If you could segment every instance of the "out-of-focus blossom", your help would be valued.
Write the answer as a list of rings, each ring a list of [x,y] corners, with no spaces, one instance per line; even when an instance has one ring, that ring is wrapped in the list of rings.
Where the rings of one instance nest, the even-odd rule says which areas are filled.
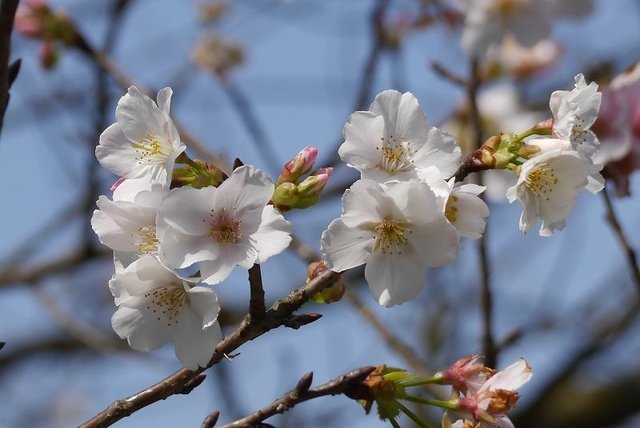
[[[216,33],[210,32],[197,42],[192,52],[192,61],[199,67],[213,73],[221,78],[226,77],[230,71],[244,62],[245,56],[244,48],[238,43],[226,41],[223,37]]]
[[[545,39],[537,43],[531,47],[525,47],[517,43],[512,37],[508,36],[504,40],[500,46],[496,46],[489,54],[485,73],[490,77],[496,74],[501,74],[505,73],[516,80],[523,80],[535,75],[547,69],[557,61],[561,55],[561,49],[557,42],[550,39]]]
[[[226,14],[229,9],[229,6],[227,2],[219,0],[211,0],[201,4],[199,7],[199,13],[200,19],[204,22],[209,23],[216,22]]]
[[[500,44],[506,35],[512,36],[517,43],[526,47],[531,47],[542,40],[548,38],[551,33],[553,20],[563,17],[582,17],[592,9],[592,1],[588,0],[463,0],[463,8],[465,15],[465,20],[462,38],[462,44],[473,56],[484,58],[491,47]]]
[[[594,162],[605,165],[603,173],[615,183],[618,196],[630,195],[629,177],[632,172],[640,168],[640,62],[628,70],[614,78],[609,86],[603,89],[602,101],[598,118],[592,128],[600,140],[600,150],[594,155]]]

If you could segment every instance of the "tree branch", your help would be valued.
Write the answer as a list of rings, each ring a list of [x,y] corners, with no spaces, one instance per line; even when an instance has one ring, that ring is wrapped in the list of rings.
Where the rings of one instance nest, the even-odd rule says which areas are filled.
[[[493,334],[492,320],[493,302],[490,283],[490,266],[487,246],[487,242],[489,222],[487,221],[486,227],[483,235],[478,241],[477,245],[480,262],[481,273],[480,292],[481,309],[483,325],[482,347],[485,358],[485,364],[489,367],[494,368],[496,364],[497,355]],[[470,69],[471,69],[467,87],[467,95],[471,113],[471,124],[475,141],[474,148],[480,148],[483,142],[483,129],[477,101],[477,95],[480,84],[479,67],[479,63],[477,59],[472,59]],[[482,175],[480,172],[477,177],[478,184],[482,185]]]
[[[308,373],[300,379],[296,387],[269,405],[243,418],[222,426],[221,428],[241,428],[252,427],[259,423],[276,414],[284,413],[300,403],[324,396],[341,394],[363,381],[369,374],[375,370],[374,366],[360,368],[338,377],[316,388],[309,389],[313,378],[313,372]]]
[[[80,427],[84,428],[107,427],[140,409],[175,394],[183,393],[185,387],[193,378],[221,360],[224,356],[230,354],[245,343],[258,337],[271,330],[283,325],[292,318],[292,314],[296,311],[316,293],[330,286],[339,278],[340,274],[327,270],[304,286],[293,291],[273,304],[262,319],[252,322],[248,314],[236,329],[218,344],[211,359],[206,367],[193,371],[182,369],[158,383],[125,399],[118,400]]]
[[[262,281],[260,265],[255,263],[249,270],[248,272],[250,288],[250,296],[249,315],[252,321],[257,321],[264,317],[266,311],[265,304],[265,295]]]
[[[10,96],[9,91],[12,81],[15,77],[17,70],[11,71],[12,66],[9,65],[11,41],[11,34],[13,27],[14,20],[19,1],[17,0],[0,0],[0,131],[2,130],[4,115],[8,106]],[[13,63],[18,65],[19,68],[19,63]]]
[[[607,219],[623,250],[626,256],[628,265],[632,275],[632,278],[637,289],[640,293],[640,270],[637,259],[636,252],[630,244],[619,221],[618,217],[616,213],[609,195],[606,186],[602,189],[601,193],[605,202],[607,213]]]

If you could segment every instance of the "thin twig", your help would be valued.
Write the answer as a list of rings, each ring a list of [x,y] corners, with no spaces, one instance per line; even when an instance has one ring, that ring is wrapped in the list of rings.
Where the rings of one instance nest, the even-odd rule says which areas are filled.
[[[490,266],[487,245],[489,226],[488,220],[483,235],[477,242],[481,273],[480,286],[480,297],[483,327],[482,348],[485,359],[485,363],[488,367],[495,368],[497,360],[496,349],[492,331],[493,303],[490,281]],[[471,59],[470,74],[467,89],[467,95],[471,113],[471,123],[475,142],[474,148],[478,148],[482,145],[483,139],[483,129],[477,101],[478,90],[480,85],[479,68],[479,63],[477,59]],[[482,185],[482,173],[477,174],[478,184]]]
[[[253,322],[262,318],[263,318],[266,312],[265,303],[265,295],[262,280],[260,265],[255,263],[248,271],[250,290],[250,295],[249,314]]]
[[[80,427],[84,428],[107,427],[140,409],[176,394],[183,393],[185,386],[196,376],[219,361],[245,343],[258,337],[269,331],[285,324],[300,307],[316,293],[330,286],[339,278],[339,274],[327,270],[304,286],[293,291],[283,298],[273,304],[262,319],[252,322],[249,316],[245,317],[241,324],[229,335],[219,342],[207,367],[193,371],[186,369],[182,369],[158,383],[125,399],[118,400]]]
[[[324,396],[341,394],[347,391],[363,381],[376,368],[371,366],[369,367],[364,367],[354,370],[316,388],[309,389],[312,379],[312,373],[307,374],[301,378],[296,387],[269,405],[243,418],[223,426],[220,428],[246,428],[255,426],[261,422],[274,415],[284,413],[300,403]]]
[[[454,73],[443,65],[436,61],[432,61],[431,66],[432,70],[439,76],[444,79],[459,87],[463,88],[467,87],[468,83],[467,80],[461,77]]]
[[[372,27],[373,42],[372,46],[361,73],[360,84],[357,91],[353,111],[364,110],[368,106],[371,96],[371,90],[380,58],[385,46],[382,35],[384,14],[389,5],[389,0],[378,0],[371,13],[370,18],[371,27]],[[343,140],[341,135],[337,140],[331,156],[326,162],[322,162],[322,164],[332,168],[339,164],[338,148]]]
[[[10,67],[9,62],[10,56],[11,34],[13,27],[14,20],[19,1],[17,0],[0,0],[0,132],[2,129],[4,115],[8,106],[10,95],[9,96],[10,80]]]
[[[617,238],[626,256],[628,265],[631,272],[634,283],[638,291],[640,292],[640,270],[637,259],[636,252],[630,244],[620,223],[605,185],[601,193],[605,202],[607,213],[607,219]]]

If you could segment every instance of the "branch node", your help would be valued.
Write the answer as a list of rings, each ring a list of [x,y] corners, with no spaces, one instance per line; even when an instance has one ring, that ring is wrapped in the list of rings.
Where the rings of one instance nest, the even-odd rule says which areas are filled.
[[[216,424],[220,415],[220,411],[214,411],[206,417],[201,426],[201,428],[213,428]]]

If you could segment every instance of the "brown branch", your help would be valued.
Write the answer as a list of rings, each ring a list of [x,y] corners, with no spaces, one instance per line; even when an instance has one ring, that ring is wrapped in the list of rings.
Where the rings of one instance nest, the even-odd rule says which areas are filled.
[[[457,86],[464,88],[467,87],[468,83],[467,80],[457,75],[443,65],[436,61],[432,61],[431,66],[432,70],[439,76],[444,79],[452,83]]]
[[[327,270],[304,286],[293,291],[283,298],[273,304],[262,319],[252,322],[250,316],[246,316],[240,325],[229,335],[224,338],[217,346],[211,359],[206,367],[193,371],[182,369],[158,383],[127,398],[115,401],[110,406],[82,425],[83,428],[107,427],[140,409],[175,394],[183,393],[186,384],[207,368],[217,363],[226,355],[230,354],[245,343],[258,337],[271,330],[284,325],[301,306],[310,299],[312,295],[330,286],[339,278],[339,274]]]
[[[264,317],[266,311],[265,304],[265,295],[262,280],[260,265],[255,263],[248,271],[250,290],[250,294],[249,315],[252,321],[257,321]]]
[[[331,395],[336,395],[344,393],[363,381],[376,368],[371,366],[369,367],[364,367],[354,370],[316,388],[309,389],[313,378],[312,372],[308,373],[300,379],[296,387],[269,405],[243,418],[223,426],[220,428],[245,428],[255,426],[261,422],[274,415],[283,413],[289,410],[298,404],[320,397]]]
[[[489,226],[488,221],[483,235],[478,241],[477,245],[480,262],[481,273],[480,290],[480,298],[483,328],[482,347],[486,366],[493,368],[496,366],[497,352],[493,336],[492,318],[493,304],[490,281],[490,266],[487,245]],[[471,63],[469,80],[467,86],[467,96],[470,108],[471,116],[471,122],[474,138],[474,149],[480,148],[483,142],[483,129],[477,99],[478,90],[481,83],[479,69],[479,63],[477,59],[472,59]],[[482,173],[478,174],[478,184],[482,185]]]
[[[620,245],[626,256],[628,265],[631,272],[634,283],[638,291],[640,292],[640,270],[637,259],[636,252],[630,244],[620,223],[605,185],[601,193],[605,202],[607,213],[607,220],[609,223],[618,240]]]
[[[19,1],[17,0],[0,0],[0,131],[2,130],[4,115],[8,106],[10,96],[9,91],[11,84],[11,74],[9,62],[10,56],[11,34],[13,27],[14,20]]]

